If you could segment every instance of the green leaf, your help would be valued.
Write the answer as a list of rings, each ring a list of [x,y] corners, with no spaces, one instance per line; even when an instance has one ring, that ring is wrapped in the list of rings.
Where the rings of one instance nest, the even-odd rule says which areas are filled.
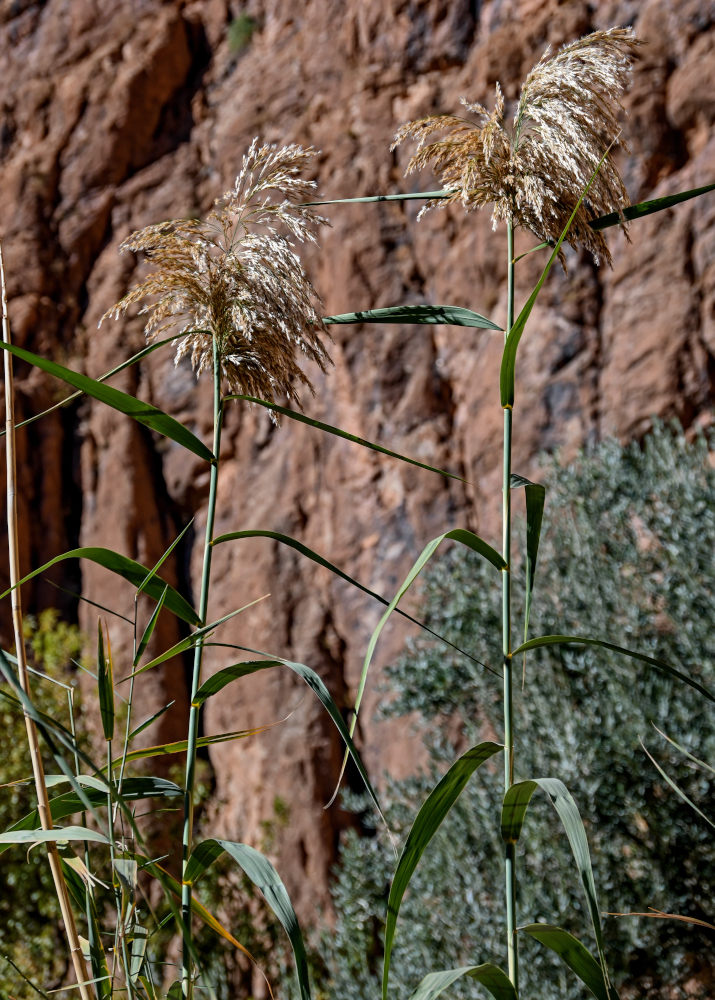
[[[136,587],[140,586],[147,576],[147,568],[141,564],[109,549],[98,547],[84,547],[71,550],[57,556],[25,576],[16,586],[20,586],[26,582],[45,572],[53,566],[67,559],[85,558],[123,578]],[[184,598],[160,577],[154,577],[145,587],[145,592],[157,602],[166,588],[165,606],[174,614],[191,625],[201,625],[197,614]],[[0,601],[9,595],[12,587],[0,595]]]
[[[342,199],[336,199],[324,201],[319,201],[306,203],[306,206],[314,206],[339,204],[375,203],[389,201],[442,199],[450,197],[453,193],[451,190],[443,189],[438,191],[426,192],[419,192],[401,193]]]
[[[133,662],[133,667],[137,667],[145,651],[153,633],[165,601],[168,590],[165,587],[148,622],[140,641]]]
[[[100,376],[96,381],[104,382],[116,374],[142,360],[143,358],[169,343],[185,335],[183,334],[175,334],[170,337],[156,342],[149,345],[119,365]],[[35,414],[15,425],[16,430],[31,424],[56,410],[63,408],[84,395],[83,391],[76,391],[43,411]],[[6,433],[4,427],[0,432],[0,438]]]
[[[506,791],[503,801],[501,829],[503,841],[515,843],[520,835],[525,815],[532,795],[537,786],[546,792],[563,825],[576,864],[596,939],[604,987],[608,989],[610,982],[605,957],[603,936],[596,890],[586,832],[577,805],[565,785],[558,778],[539,778],[515,783]]]
[[[446,540],[457,541],[479,554],[500,571],[506,568],[506,563],[500,554],[485,541],[475,534],[465,529],[453,529],[436,537],[426,545],[412,567],[372,633],[363,665],[350,730],[351,736],[354,732],[358,714],[366,684],[369,669],[378,639],[390,615],[441,543]]]
[[[171,554],[190,528],[193,523],[193,516],[164,552],[147,575],[145,579],[138,588],[138,593],[143,592],[148,584],[153,578],[164,563]]]
[[[500,377],[501,406],[513,408],[514,400],[515,366],[517,351],[521,337],[536,300],[557,257],[562,244],[569,231],[576,214],[598,173],[610,150],[610,145],[584,189],[564,229],[559,238],[538,282],[508,333],[502,358]]]
[[[431,466],[395,452],[338,428],[309,417],[304,414],[252,396],[239,394],[233,394],[225,397],[224,402],[232,400],[247,401],[288,417],[367,448],[417,467],[460,482],[466,482],[465,480],[453,473]]]
[[[612,986],[606,987],[600,965],[584,945],[575,937],[560,927],[554,925],[537,923],[518,928],[555,952],[585,985],[598,1000],[618,1000],[618,994]]]
[[[627,220],[634,220],[665,210],[683,202],[715,190],[715,182],[705,186],[633,205],[625,208],[623,214]],[[599,217],[589,222],[591,228],[597,231],[621,224],[618,212]]]
[[[686,804],[698,814],[702,819],[712,827],[715,828],[715,824],[686,794],[680,787],[665,771],[649,751],[641,739],[640,741],[641,745],[644,751],[661,776],[666,782]],[[689,757],[710,770],[709,766],[688,754]]]
[[[524,487],[525,491],[527,525],[526,540],[526,583],[524,641],[527,638],[536,567],[545,500],[545,489],[543,485],[534,483],[520,476],[511,475],[511,488]]]
[[[112,767],[120,766],[124,762],[129,762],[153,757],[186,752],[188,745],[187,739],[129,751],[125,756],[115,758],[112,762]],[[264,732],[276,723],[244,730],[227,732],[215,735],[199,737],[196,741],[197,748],[205,747],[220,743],[241,739]]]
[[[113,667],[110,647],[105,651],[104,637],[101,620],[98,620],[97,674],[98,697],[100,712],[105,740],[112,740],[114,733],[114,696]]]
[[[211,544],[216,545],[245,538],[266,537],[287,545],[317,564],[326,568],[338,577],[344,580],[385,606],[389,604],[388,600],[360,583],[314,551],[292,537],[281,533],[267,530],[247,530],[228,533],[216,537]],[[486,669],[490,669],[469,653],[461,649],[418,620],[396,607],[396,613],[455,650]]]
[[[0,833],[0,844],[20,844],[46,842],[66,842],[72,840],[78,840],[109,844],[108,838],[103,834],[85,827],[73,826],[64,828],[56,827],[50,830],[36,829],[24,829]]]
[[[183,791],[181,787],[166,779],[155,777],[125,777],[119,796],[113,788],[113,797],[127,802],[144,799],[182,797]],[[85,789],[84,800],[73,790],[50,799],[50,814],[54,823],[86,809],[89,801],[90,806],[105,806],[107,801],[107,785],[96,787],[93,782],[91,786]],[[34,809],[11,826],[6,833],[10,834],[22,831],[34,831],[40,821],[38,810]],[[1,854],[6,848],[0,847]],[[80,776],[84,779],[84,784],[87,776]]]
[[[378,800],[360,756],[339,710],[324,683],[317,673],[303,664],[278,658],[259,661],[251,661],[235,664],[219,671],[203,683],[197,692],[193,704],[199,708],[211,696],[221,691],[227,685],[235,680],[262,670],[278,666],[285,666],[300,676],[316,695],[325,708],[336,727],[361,776],[367,790],[380,815],[382,815]]]
[[[394,306],[347,313],[325,317],[323,321],[329,325],[363,323],[386,323],[442,325],[453,325],[465,327],[487,329],[502,332],[502,328],[484,316],[465,308],[446,305],[417,304],[413,305]]]
[[[253,883],[262,893],[287,934],[293,950],[300,993],[302,1000],[310,1000],[310,990],[307,959],[303,939],[298,920],[287,892],[277,872],[268,859],[249,845],[223,840],[209,839],[197,845],[189,859],[184,876],[185,880],[192,883],[225,851],[239,866]]]
[[[84,915],[87,920],[87,927],[89,955],[93,978],[98,987],[98,1000],[112,1000],[112,982],[102,941],[96,907],[92,894],[87,888],[77,872],[61,858],[61,864],[66,883],[73,898],[78,908]]]
[[[598,646],[650,665],[664,673],[677,678],[697,690],[709,700],[715,701],[715,695],[697,681],[658,658],[637,652],[606,641],[587,637],[567,635],[549,635],[530,639],[513,651],[513,656],[528,650],[545,646],[562,645],[577,645]]]
[[[213,454],[203,443],[185,427],[160,409],[98,381],[94,380],[14,345],[0,342],[0,346],[21,359],[62,380],[101,402],[129,416],[208,462],[213,462]]]
[[[172,700],[143,721],[129,734],[129,743],[138,735],[146,729],[166,712],[170,708],[175,704],[175,700]]]
[[[424,977],[419,986],[411,996],[410,1000],[433,1000],[460,978],[467,976],[475,980],[487,989],[496,1000],[518,1000],[518,996],[514,987],[507,975],[501,968],[490,963],[486,963],[478,966],[469,966],[435,972],[431,973]]]
[[[387,909],[387,917],[385,929],[382,989],[383,1000],[387,998],[390,964],[397,919],[402,900],[411,878],[427,846],[476,769],[504,747],[492,742],[483,742],[467,751],[454,763],[428,796],[417,814],[400,857],[390,890]]]
[[[212,632],[221,625],[264,598],[260,598],[231,612],[217,620],[204,626],[178,642],[170,648],[133,672],[130,677],[140,674],[196,646],[197,642]]]

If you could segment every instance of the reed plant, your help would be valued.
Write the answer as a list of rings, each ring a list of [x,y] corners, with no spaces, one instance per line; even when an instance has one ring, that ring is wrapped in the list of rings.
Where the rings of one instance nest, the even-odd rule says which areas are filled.
[[[477,121],[444,115],[405,125],[396,140],[416,139],[419,146],[410,166],[434,165],[445,187],[437,192],[340,200],[425,199],[428,206],[461,202],[467,210],[492,203],[494,221],[506,227],[507,313],[502,324],[461,306],[403,305],[321,318],[320,303],[295,250],[323,223],[304,175],[315,153],[294,145],[279,149],[253,142],[236,181],[205,220],[172,220],[145,228],[126,239],[124,249],[145,255],[151,271],[106,313],[117,318],[138,304],[146,315],[147,347],[97,380],[4,341],[5,358],[18,357],[163,436],[207,465],[210,483],[198,608],[160,576],[181,535],[152,568],[107,548],[87,547],[64,552],[12,583],[11,590],[66,559],[87,558],[131,583],[135,593],[134,615],[125,617],[133,638],[132,663],[116,668],[106,627],[98,622],[96,662],[97,697],[107,761],[97,765],[64,725],[39,713],[22,681],[21,656],[1,655],[0,667],[11,690],[2,693],[21,706],[54,755],[58,772],[51,780],[70,789],[50,801],[35,782],[47,821],[34,813],[0,836],[0,846],[42,841],[71,853],[56,863],[58,896],[71,894],[87,928],[80,955],[66,915],[71,952],[89,968],[76,967],[77,988],[105,1000],[120,994],[143,1000],[192,996],[207,986],[198,967],[193,922],[197,915],[237,947],[242,946],[196,898],[197,881],[217,858],[228,855],[263,894],[291,941],[301,1000],[310,996],[308,965],[301,930],[283,884],[270,861],[251,845],[195,836],[194,813],[197,753],[202,744],[255,735],[241,730],[209,738],[198,736],[201,707],[226,686],[265,669],[288,668],[303,679],[329,713],[379,813],[378,801],[352,738],[373,655],[385,623],[441,544],[453,540],[475,553],[502,583],[503,742],[483,741],[459,756],[424,801],[408,834],[389,892],[384,946],[383,999],[387,998],[391,956],[402,898],[433,835],[476,770],[502,753],[505,768],[501,829],[505,862],[505,970],[494,960],[429,973],[415,992],[416,1000],[431,1000],[461,977],[469,976],[499,1000],[515,1000],[519,994],[518,942],[525,934],[552,950],[599,1000],[617,996],[608,972],[599,908],[584,827],[573,797],[558,777],[519,776],[512,705],[515,665],[534,648],[565,645],[604,648],[693,687],[704,699],[715,699],[697,672],[621,645],[616,636],[543,635],[527,638],[545,496],[544,487],[512,472],[511,459],[517,351],[538,295],[567,242],[609,259],[603,230],[664,209],[714,186],[631,207],[609,153],[619,136],[620,101],[637,43],[630,29],[597,32],[541,59],[525,82],[512,127],[507,125],[500,91],[492,112],[468,101],[467,110]],[[427,543],[392,600],[374,592],[298,540],[269,528],[214,533],[224,408],[233,403],[262,406],[277,423],[283,416],[441,475],[452,475],[312,418],[283,403],[296,401],[296,383],[312,388],[297,359],[302,356],[327,369],[327,325],[365,322],[430,324],[449,323],[505,335],[499,386],[504,417],[501,551],[465,528],[449,528]],[[234,544],[248,537],[265,537],[286,545],[382,602],[385,610],[369,641],[350,730],[323,682],[309,666],[246,647],[231,646],[242,658],[205,675],[205,657],[214,650],[225,664],[226,647],[213,634],[242,608],[213,621],[209,616],[212,554],[217,545]],[[595,954],[567,930],[551,924],[517,925],[517,848],[529,802],[536,791],[545,793],[561,819],[593,926]],[[188,355],[197,374],[210,374],[214,432],[210,446],[171,416],[106,384],[119,370],[175,342],[177,362]],[[156,717],[135,721],[136,692],[143,674],[190,652],[193,657],[187,738],[171,746],[135,749],[132,742]],[[133,809],[139,799],[182,800],[182,864],[179,878],[152,856]],[[150,906],[142,892],[146,876],[161,884],[182,938],[181,974],[165,985],[149,962]],[[527,501],[525,641],[515,645],[512,609],[512,493],[523,487]],[[517,314],[514,232],[518,226],[534,232],[548,258],[539,281]],[[130,771],[135,762],[177,752],[187,755],[183,786]],[[102,943],[93,860],[102,851],[114,913],[111,954]],[[160,613],[171,613],[193,631],[153,658],[147,652]],[[116,705],[120,691],[127,702],[125,727],[117,736]],[[54,822],[77,813],[86,817],[77,826],[59,827]],[[153,612],[143,620],[139,596],[155,601]],[[11,415],[7,423],[8,444],[17,430]],[[425,144],[437,130],[446,137]],[[82,844],[80,857],[68,845]]]

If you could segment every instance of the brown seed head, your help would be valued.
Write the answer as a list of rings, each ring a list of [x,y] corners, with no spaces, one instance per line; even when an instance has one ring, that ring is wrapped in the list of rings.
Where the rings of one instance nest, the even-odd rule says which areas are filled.
[[[136,231],[119,248],[146,254],[154,269],[101,318],[118,317],[133,304],[150,300],[139,310],[149,316],[144,329],[148,341],[155,341],[179,324],[176,362],[189,353],[196,374],[212,369],[214,339],[217,345],[221,371],[231,391],[271,400],[281,394],[298,401],[294,386],[297,381],[314,390],[298,364],[296,356],[300,351],[324,370],[330,361],[321,338],[329,336],[317,309],[320,301],[293,248],[295,240],[315,242],[314,228],[327,221],[304,205],[316,184],[299,175],[317,152],[311,148],[262,146],[254,139],[233,188],[218,199],[205,221],[195,219],[164,222]]]
[[[392,148],[408,138],[417,139],[417,150],[409,162],[406,173],[431,165],[451,194],[447,200],[429,203],[427,208],[458,201],[469,211],[491,203],[494,228],[502,220],[530,229],[543,241],[557,241],[604,152],[620,135],[618,117],[622,110],[621,97],[627,86],[638,41],[629,27],[595,32],[562,48],[552,57],[548,49],[524,81],[512,128],[504,123],[504,99],[497,83],[494,110],[461,99],[468,112],[477,117],[477,122],[454,115],[432,116],[403,125],[397,132]],[[615,211],[621,212],[628,202],[624,184],[610,158],[606,158],[572,224],[566,240],[573,246],[587,248],[596,259],[612,260],[603,236],[589,227],[589,219]],[[438,132],[446,133],[443,138],[427,143]]]

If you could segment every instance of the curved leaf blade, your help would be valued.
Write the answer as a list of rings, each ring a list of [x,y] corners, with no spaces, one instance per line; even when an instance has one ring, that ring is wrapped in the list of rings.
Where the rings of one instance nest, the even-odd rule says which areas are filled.
[[[224,398],[224,402],[232,400],[249,402],[336,436],[360,445],[376,452],[399,460],[419,468],[462,482],[467,482],[455,474],[418,461],[398,453],[329,424],[324,423],[299,412],[253,396],[240,394],[232,394]]]
[[[385,606],[389,604],[387,599],[365,586],[311,549],[291,536],[278,532],[267,530],[245,530],[226,533],[215,538],[211,544],[215,545],[246,538],[254,538],[263,537],[272,539],[293,549],[317,564],[327,569],[340,579],[342,579]],[[396,613],[432,636],[486,669],[491,670],[487,665],[482,663],[469,653],[455,645],[421,622],[402,610],[396,607]]]
[[[618,1000],[618,995],[614,988],[605,986],[600,965],[583,944],[578,939],[562,928],[554,925],[538,923],[524,926],[519,929],[556,953],[598,1000]]]
[[[158,408],[123,392],[14,345],[0,342],[0,346],[26,362],[60,379],[68,384],[153,430],[208,462],[213,462],[213,454],[198,438],[179,422]]]
[[[305,206],[314,206],[339,204],[375,203],[389,201],[421,200],[442,199],[450,197],[453,193],[450,189],[443,189],[438,191],[426,192],[415,192],[370,196],[342,199],[335,199],[323,201],[307,202]]]
[[[336,727],[361,776],[366,789],[381,817],[382,813],[376,794],[361,758],[341,714],[325,684],[315,671],[303,664],[276,657],[259,661],[249,661],[232,665],[221,670],[206,680],[198,690],[193,703],[196,707],[200,707],[208,698],[222,690],[233,681],[265,669],[281,666],[287,667],[304,680],[322,704]]]
[[[234,860],[263,895],[286,932],[293,950],[300,993],[302,1000],[310,1000],[310,992],[307,957],[299,923],[286,889],[276,870],[264,855],[248,845],[230,841],[209,839],[197,845],[189,859],[184,878],[192,884],[224,851]]]
[[[595,936],[600,963],[602,981],[606,990],[611,988],[605,957],[603,936],[595,883],[585,828],[575,801],[562,781],[552,778],[537,778],[513,784],[504,795],[502,811],[502,837],[507,842],[516,842],[520,834],[526,812],[533,793],[538,786],[547,794],[564,828],[578,872]]]
[[[421,807],[415,819],[400,857],[390,889],[385,930],[382,993],[383,1000],[387,1000],[389,972],[396,925],[401,903],[410,880],[427,846],[451,808],[458,798],[474,771],[503,748],[500,744],[485,741],[470,749],[453,764],[432,791]]]
[[[48,830],[40,829],[26,829],[0,833],[0,844],[8,845],[47,842],[64,842],[72,840],[88,841],[106,844],[110,843],[107,837],[103,834],[85,827],[77,826],[72,826],[64,828],[57,827]]]
[[[487,989],[496,1000],[518,1000],[518,996],[514,987],[507,975],[502,969],[491,963],[485,963],[478,966],[469,966],[434,972],[426,975],[415,991],[411,996],[410,1000],[433,1000],[460,978],[467,976],[475,980]]]
[[[112,762],[112,767],[120,766],[124,762],[129,762],[153,757],[185,752],[188,747],[188,740],[182,740],[129,751],[126,756],[115,758]],[[277,725],[283,720],[245,730],[233,731],[210,736],[202,736],[197,739],[196,744],[200,748],[214,745],[220,743],[241,739],[260,734]]]
[[[16,586],[20,586],[48,570],[53,566],[67,559],[87,559],[123,578],[137,588],[145,581],[148,571],[143,565],[112,550],[100,547],[82,547],[60,554],[22,578]],[[189,603],[173,588],[160,577],[155,575],[144,587],[144,591],[155,601],[159,601],[166,588],[165,606],[181,619],[191,625],[201,625],[200,619]],[[0,595],[0,601],[12,593],[10,588]]]
[[[571,635],[550,635],[532,638],[521,645],[513,651],[513,656],[528,650],[546,646],[563,645],[583,645],[601,647],[655,667],[661,671],[682,681],[695,689],[710,701],[715,701],[715,695],[694,679],[673,667],[665,661],[649,655],[640,653],[604,640],[587,637]]]
[[[452,325],[465,327],[486,329],[503,332],[502,328],[483,315],[462,307],[446,305],[417,304],[409,305],[384,307],[324,317],[323,322],[328,325],[375,323],[391,323],[429,325]]]

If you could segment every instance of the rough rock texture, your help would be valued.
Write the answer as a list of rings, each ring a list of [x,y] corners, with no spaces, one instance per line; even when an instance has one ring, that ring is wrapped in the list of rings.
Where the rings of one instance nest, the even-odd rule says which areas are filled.
[[[231,182],[251,137],[314,145],[323,151],[318,179],[325,198],[435,187],[434,177],[402,179],[407,151],[387,152],[395,126],[422,113],[456,109],[459,95],[490,102],[498,78],[510,100],[547,43],[559,44],[598,27],[632,22],[644,42],[624,127],[633,155],[622,162],[633,202],[711,182],[715,4],[701,0],[581,3],[552,0],[303,0],[299,2],[206,0],[162,3],[157,0],[0,0],[0,228],[9,276],[10,311],[15,341],[98,377],[141,346],[140,321],[97,326],[98,317],[126,291],[137,263],[115,249],[131,230],[159,219],[202,213]],[[234,403],[227,416],[217,532],[260,527],[292,534],[374,590],[390,596],[425,541],[458,524],[494,537],[499,509],[501,411],[498,398],[499,336],[454,327],[334,327],[334,371],[313,374],[318,394],[305,405],[309,414],[466,477],[471,486],[457,485],[290,422],[276,430],[264,415]],[[708,420],[715,349],[715,199],[711,196],[633,225],[631,245],[612,230],[613,272],[570,254],[568,276],[554,272],[536,308],[519,356],[514,469],[528,474],[540,449],[573,449],[610,433],[625,438],[645,431],[652,415],[676,415],[689,426]],[[84,401],[35,423],[20,439],[23,500],[23,565],[29,568],[78,543],[107,545],[150,565],[195,513],[192,531],[166,570],[169,579],[197,599],[208,482],[207,467],[117,414]],[[323,809],[338,775],[341,750],[318,705],[290,673],[275,671],[227,689],[206,711],[205,732],[215,733],[288,719],[265,735],[211,750],[216,785],[213,832],[256,843],[278,796],[290,805],[290,822],[275,844],[276,859],[303,916],[315,917],[345,815]],[[442,302],[469,306],[503,321],[506,297],[503,234],[492,234],[488,218],[435,211],[416,224],[416,203],[331,207],[332,229],[305,259],[330,313],[404,302]],[[225,627],[220,638],[299,659],[317,669],[345,709],[354,698],[363,656],[381,609],[363,595],[279,544],[261,538],[216,548],[211,618],[270,592],[269,597]],[[112,381],[170,412],[206,438],[210,433],[210,388],[161,352]],[[406,773],[419,757],[419,739],[403,727],[374,722],[379,670],[399,649],[407,629],[390,625],[380,644],[358,734],[372,773]],[[142,678],[140,715],[174,698],[177,702],[146,739],[178,738],[186,722],[186,668],[179,663]],[[132,594],[89,563],[53,578],[131,615]],[[58,398],[57,384],[19,367],[18,414],[28,416]],[[230,23],[247,12],[257,28],[241,52],[229,49]],[[45,582],[26,594],[31,607],[72,603]],[[542,265],[532,256],[519,266],[520,298]],[[166,616],[154,647],[166,648],[178,633]],[[127,655],[130,640],[119,623],[111,625],[114,648]],[[229,663],[231,654],[216,649],[207,670]],[[93,631],[96,610],[83,605],[79,619]],[[518,250],[534,243],[522,233]]]

